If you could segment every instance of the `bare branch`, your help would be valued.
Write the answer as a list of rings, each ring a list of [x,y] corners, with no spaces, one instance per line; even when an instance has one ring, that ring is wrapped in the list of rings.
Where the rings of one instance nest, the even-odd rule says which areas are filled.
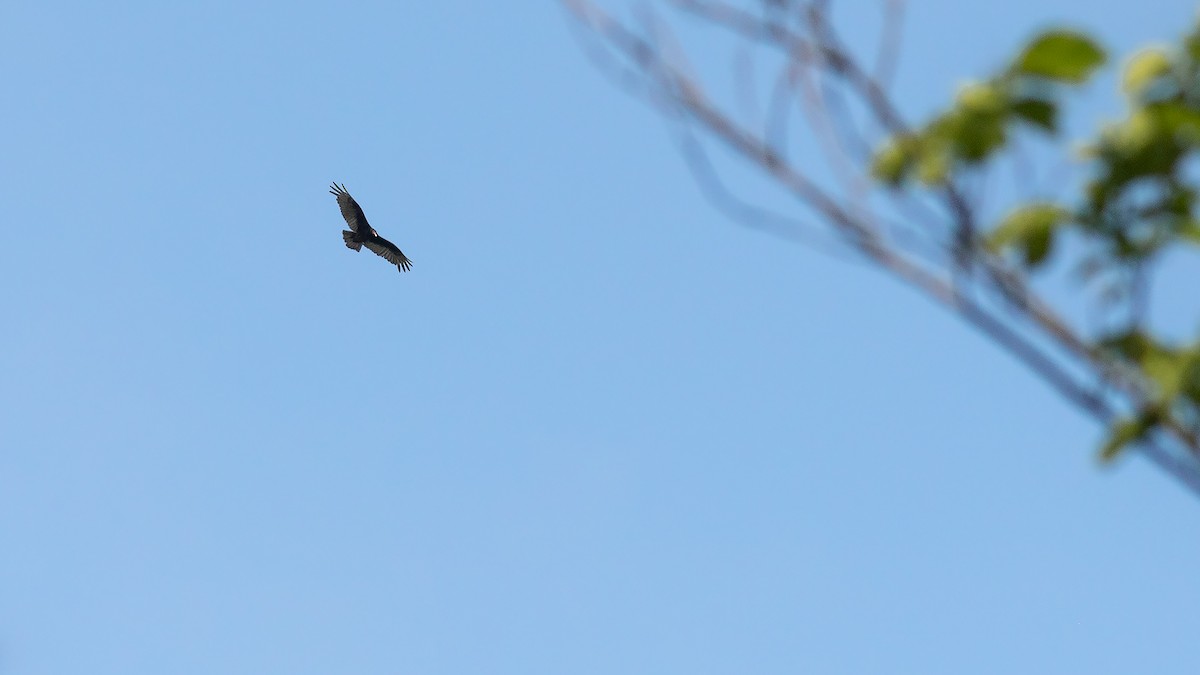
[[[845,262],[861,262],[861,258],[845,247],[844,242],[820,236],[817,227],[799,220],[751,204],[739,198],[731,192],[722,180],[708,155],[692,133],[683,130],[681,144],[684,157],[693,176],[708,202],[735,221],[747,226],[806,246],[816,251]]]
[[[905,0],[883,0],[885,7],[879,47],[876,57],[873,79],[878,82],[881,89],[885,90],[889,89],[898,67],[903,33],[902,26],[905,7]]]

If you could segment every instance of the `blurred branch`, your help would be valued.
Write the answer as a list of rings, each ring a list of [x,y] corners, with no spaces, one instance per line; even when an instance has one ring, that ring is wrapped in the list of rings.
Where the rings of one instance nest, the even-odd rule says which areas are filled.
[[[879,47],[876,58],[873,78],[886,92],[897,70],[901,49],[903,32],[902,27],[905,4],[904,0],[885,0],[885,11]]]
[[[829,20],[829,1],[761,0],[757,12],[723,0],[662,0],[662,4],[751,45],[767,47],[782,61],[770,95],[762,130],[741,124],[713,99],[683,60],[684,50],[665,21],[643,20],[653,28],[637,30],[586,0],[560,0],[574,20],[608,49],[608,57],[655,89],[654,106],[680,128],[685,158],[707,199],[740,223],[813,244],[814,222],[826,228],[833,241],[950,310],[1008,352],[1079,409],[1105,425],[1112,425],[1127,411],[1144,409],[1152,399],[1151,386],[1142,375],[1096,349],[1029,287],[1024,277],[981,244],[978,235],[980,201],[964,192],[954,174],[927,193],[942,207],[934,211],[905,191],[882,192],[888,210],[881,208],[870,177],[873,151],[880,133],[903,140],[914,133],[886,92],[901,45],[902,0],[885,0],[884,24],[873,68],[868,69],[845,47]],[[738,199],[723,183],[696,134],[724,143],[794,198],[809,219],[786,217]],[[1200,496],[1200,444],[1194,432],[1168,415],[1160,425],[1170,439],[1137,438],[1144,456]],[[803,168],[788,153],[789,127],[796,103],[811,134],[819,140],[840,192],[823,184],[813,167]],[[916,247],[914,233],[934,246]],[[744,97],[754,86],[733,87]],[[898,215],[904,226],[892,226]]]

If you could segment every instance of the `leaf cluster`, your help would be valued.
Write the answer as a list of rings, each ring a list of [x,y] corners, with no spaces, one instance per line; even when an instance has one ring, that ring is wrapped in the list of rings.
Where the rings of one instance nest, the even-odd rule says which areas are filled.
[[[1024,49],[1002,73],[986,81],[972,83],[962,88],[953,106],[920,129],[891,138],[875,155],[872,172],[877,179],[894,187],[914,179],[927,186],[943,185],[958,170],[983,163],[1006,145],[1015,127],[1022,125],[1052,134],[1057,131],[1059,118],[1057,98],[1062,87],[1085,82],[1106,59],[1105,52],[1091,39],[1079,33],[1059,30],[1042,33]]]
[[[1200,29],[1198,25],[1176,45],[1147,47],[1125,62],[1120,85],[1127,104],[1127,115],[1103,127],[1082,146],[1089,176],[1082,194],[1074,205],[1037,200],[1018,204],[986,233],[979,255],[993,256],[1025,272],[1034,272],[1048,261],[1057,241],[1069,230],[1086,242],[1081,269],[1089,279],[1117,279],[1127,286],[1138,282],[1163,251],[1174,245],[1200,243],[1200,219],[1197,215],[1197,184],[1200,174]],[[954,184],[960,173],[981,165],[1005,150],[1019,127],[1053,136],[1059,132],[1062,100],[1075,86],[1088,82],[1108,58],[1105,50],[1086,34],[1067,30],[1050,30],[1033,37],[998,75],[962,88],[951,107],[924,126],[889,139],[874,154],[872,172],[877,181],[893,188],[920,186],[932,189]],[[1173,346],[1143,325],[1139,308],[1131,307],[1124,327],[1093,341],[1096,356],[1138,382],[1138,395],[1129,400],[1130,414],[1113,423],[1100,451],[1109,460],[1131,445],[1167,429],[1195,436],[1200,428],[1200,342]],[[1136,304],[1135,291],[1105,295]]]

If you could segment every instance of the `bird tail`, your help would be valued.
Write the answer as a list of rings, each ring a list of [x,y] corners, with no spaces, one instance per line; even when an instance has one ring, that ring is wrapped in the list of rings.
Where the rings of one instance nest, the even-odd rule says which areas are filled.
[[[354,232],[347,230],[342,231],[344,241],[347,247],[356,251],[360,251],[363,243],[354,241]]]

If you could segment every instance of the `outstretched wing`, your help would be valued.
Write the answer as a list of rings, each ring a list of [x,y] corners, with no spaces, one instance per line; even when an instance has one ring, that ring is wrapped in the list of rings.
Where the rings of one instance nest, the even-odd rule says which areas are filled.
[[[370,228],[364,213],[357,203],[346,190],[344,186],[333,183],[329,192],[335,196],[341,213],[352,231],[357,232],[361,229],[366,230]]]
[[[411,269],[411,261],[401,252],[399,248],[389,241],[381,237],[376,234],[364,244],[367,248],[391,263],[397,265],[400,271],[405,272]]]

